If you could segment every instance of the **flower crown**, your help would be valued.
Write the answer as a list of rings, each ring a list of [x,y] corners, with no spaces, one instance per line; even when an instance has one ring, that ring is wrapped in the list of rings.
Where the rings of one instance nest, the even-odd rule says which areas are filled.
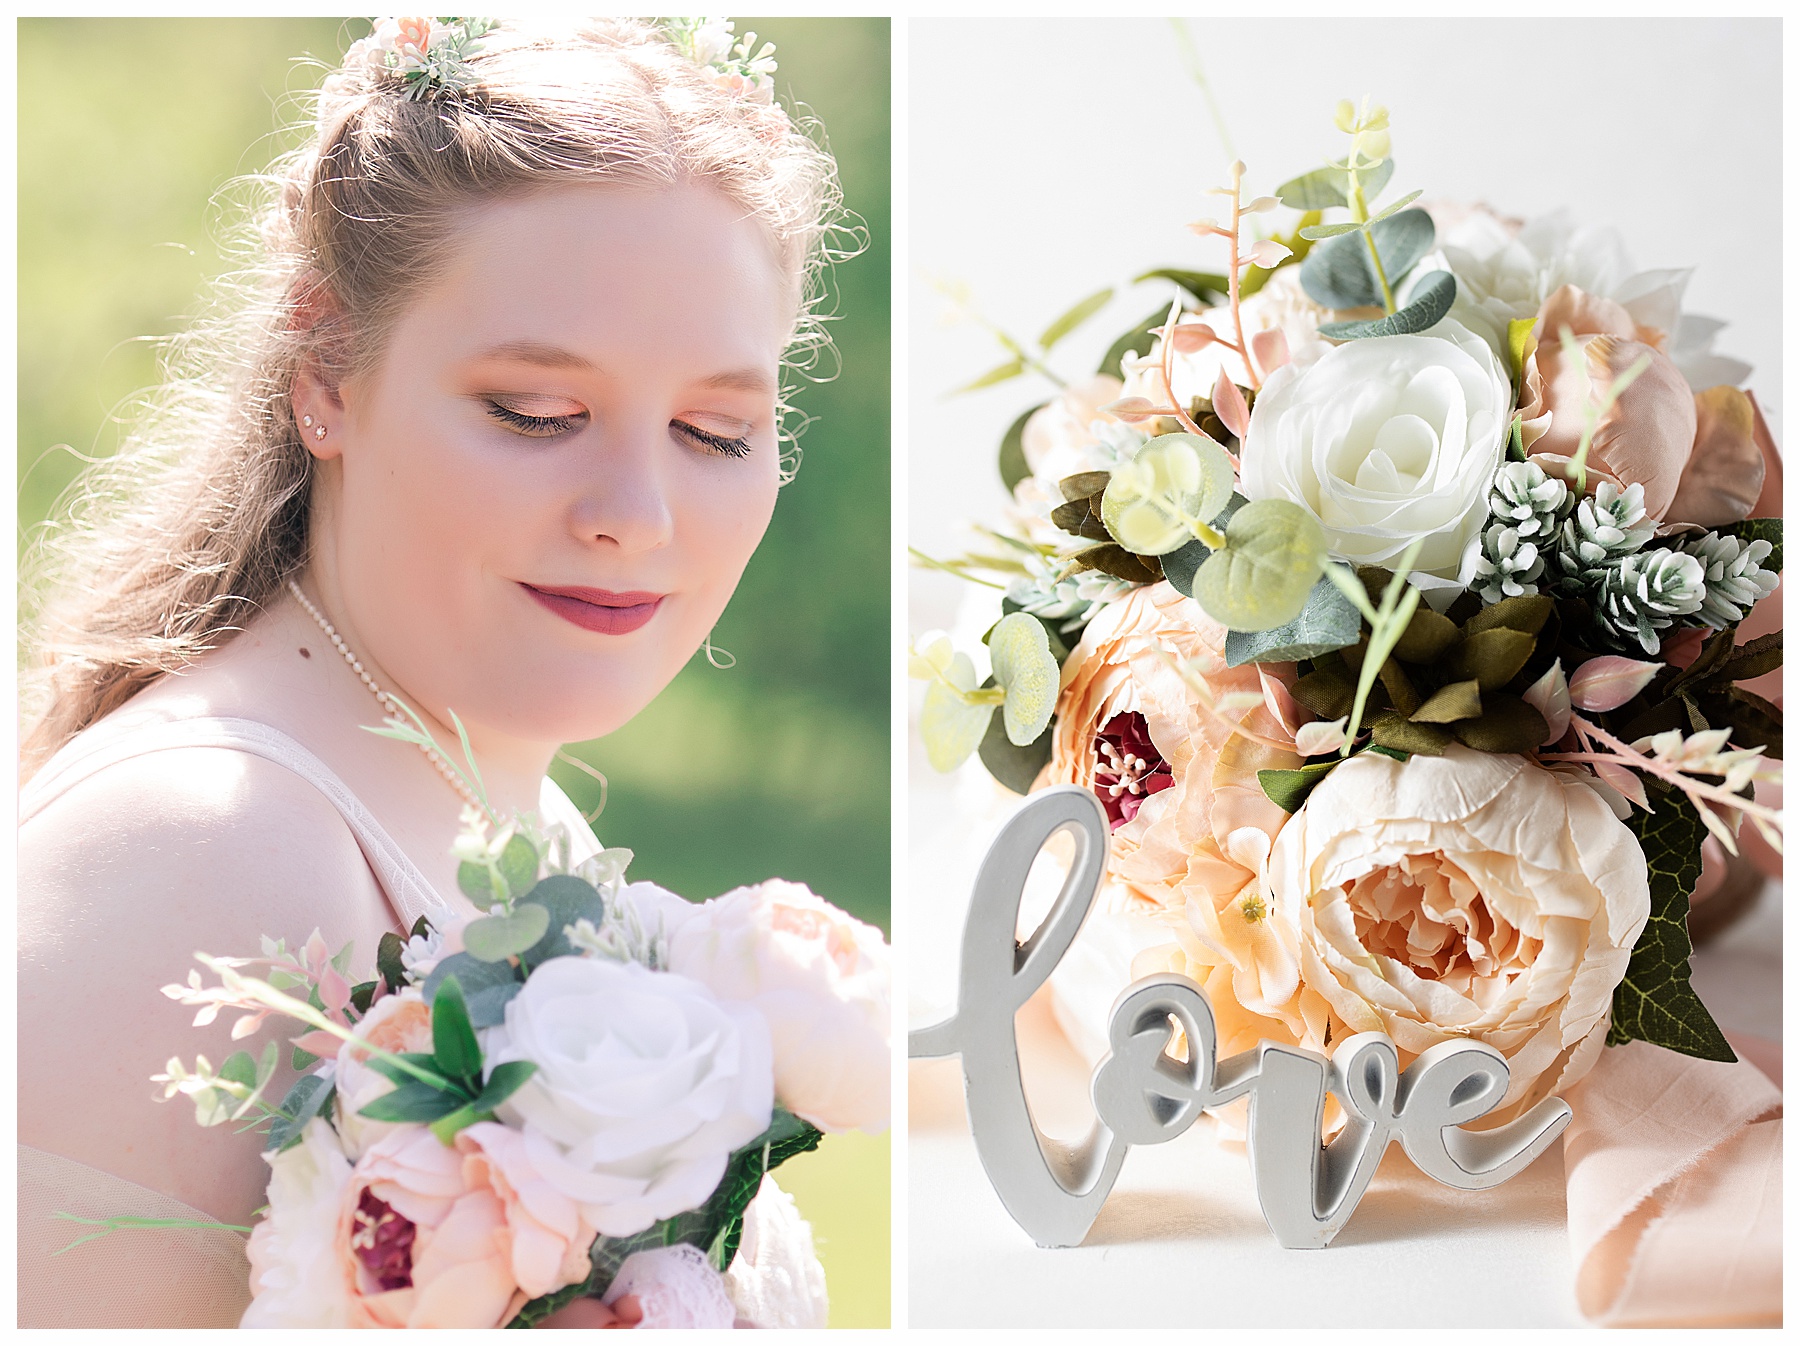
[[[658,25],[673,45],[722,89],[738,97],[768,105],[774,102],[775,45],[766,41],[759,50],[755,48],[756,34],[750,31],[736,41],[732,20],[716,17],[663,18]]]
[[[347,54],[345,64],[352,67],[360,61],[372,74],[396,74],[405,84],[405,97],[417,101],[443,90],[461,91],[476,83],[477,76],[469,60],[483,49],[481,39],[498,25],[496,20],[484,18],[406,18],[379,18],[371,35],[354,43]]]

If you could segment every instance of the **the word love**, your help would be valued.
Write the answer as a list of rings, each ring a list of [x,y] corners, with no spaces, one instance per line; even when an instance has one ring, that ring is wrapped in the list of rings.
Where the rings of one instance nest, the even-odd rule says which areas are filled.
[[[1008,1212],[1042,1246],[1073,1246],[1084,1238],[1111,1189],[1130,1145],[1162,1143],[1182,1134],[1204,1110],[1249,1096],[1248,1146],[1261,1209],[1278,1242],[1288,1248],[1323,1248],[1353,1213],[1389,1144],[1398,1141],[1419,1169],[1448,1186],[1477,1191],[1507,1181],[1543,1153],[1568,1124],[1571,1110],[1560,1099],[1547,1099],[1508,1125],[1478,1133],[1462,1129],[1500,1103],[1510,1076],[1503,1056],[1479,1042],[1450,1042],[1427,1050],[1402,1073],[1394,1043],[1382,1033],[1359,1033],[1340,1044],[1330,1058],[1269,1042],[1219,1063],[1213,1014],[1202,989],[1186,978],[1168,974],[1139,981],[1116,1001],[1110,1023],[1110,1053],[1098,1064],[1090,1087],[1098,1122],[1079,1146],[1063,1145],[1039,1132],[1024,1096],[1013,1016],[1063,958],[1092,906],[1104,869],[1110,836],[1102,808],[1089,792],[1067,785],[1036,794],[1001,831],[978,873],[963,940],[957,1015],[910,1036],[910,1056],[961,1055],[972,1131],[983,1166]],[[1067,830],[1074,838],[1077,854],[1050,913],[1022,946],[1014,939],[1026,878],[1036,855],[1054,834]],[[1335,1139],[1321,1145],[1327,1093],[1337,1096],[1348,1120]],[[1169,1054],[1176,1025],[1188,1043],[1184,1061]]]

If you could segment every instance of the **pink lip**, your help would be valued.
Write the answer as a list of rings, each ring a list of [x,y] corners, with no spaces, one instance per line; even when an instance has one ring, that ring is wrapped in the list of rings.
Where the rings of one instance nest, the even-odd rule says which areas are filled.
[[[604,634],[622,635],[639,629],[651,620],[666,595],[643,591],[617,592],[578,586],[537,586],[521,582],[521,586],[543,607],[579,627]]]

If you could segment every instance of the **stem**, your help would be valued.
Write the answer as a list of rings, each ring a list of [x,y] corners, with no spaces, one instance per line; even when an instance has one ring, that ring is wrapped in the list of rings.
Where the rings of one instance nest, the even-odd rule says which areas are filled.
[[[1244,362],[1254,391],[1261,388],[1261,377],[1250,354],[1241,319],[1241,279],[1239,265],[1239,252],[1242,211],[1241,206],[1241,187],[1242,171],[1240,162],[1234,160],[1232,166],[1231,204],[1232,210],[1228,280],[1229,301],[1237,339],[1237,349]]]
[[[1583,753],[1541,755],[1541,760],[1567,760],[1582,761],[1611,760],[1655,776],[1693,796],[1736,810],[1779,821],[1779,812],[1712,785],[1696,781],[1678,769],[1644,755],[1580,715],[1574,715],[1570,722],[1584,735],[1615,750],[1612,754]]]
[[[1170,315],[1165,324],[1159,370],[1165,393],[1178,421],[1186,431],[1198,437],[1205,437],[1204,433],[1181,406],[1173,391],[1172,383],[1173,331],[1179,320],[1181,303],[1179,295],[1172,305]],[[1233,458],[1234,470],[1237,461]]]
[[[994,581],[982,579],[967,572],[967,568],[956,563],[939,560],[930,556],[915,548],[908,546],[908,552],[919,566],[943,571],[965,581],[1004,590],[1007,586]]]
[[[1385,310],[1390,315],[1396,312],[1396,303],[1371,230],[1364,228],[1361,232],[1376,276],[1381,287]],[[1347,169],[1352,187],[1351,206],[1353,221],[1364,224],[1369,216],[1362,187],[1355,168]]]

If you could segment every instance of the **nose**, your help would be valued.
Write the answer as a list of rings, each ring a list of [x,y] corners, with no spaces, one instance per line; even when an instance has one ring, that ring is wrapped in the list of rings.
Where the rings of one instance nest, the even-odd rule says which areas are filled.
[[[570,527],[582,541],[617,546],[625,555],[652,551],[673,541],[674,521],[670,504],[668,428],[665,423],[603,426],[581,461],[579,485],[570,512]]]

